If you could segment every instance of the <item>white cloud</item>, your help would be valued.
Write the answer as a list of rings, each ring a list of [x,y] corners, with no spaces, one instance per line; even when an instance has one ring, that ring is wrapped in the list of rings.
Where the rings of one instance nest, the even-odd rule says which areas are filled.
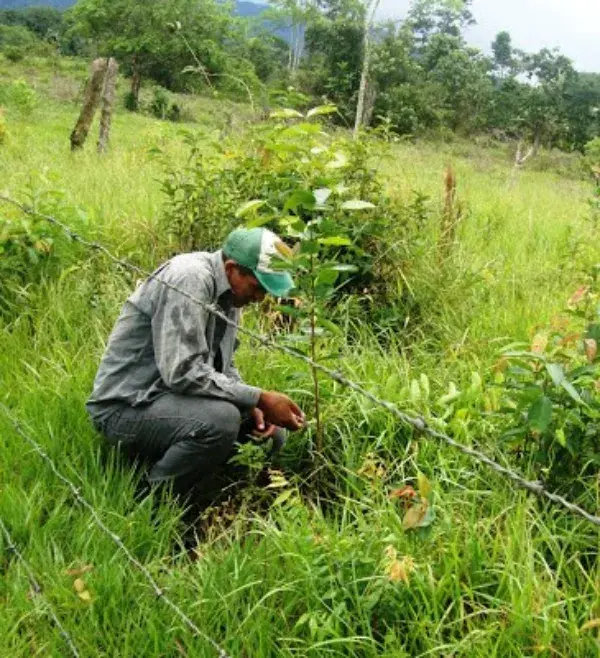
[[[515,46],[527,51],[535,51],[545,47],[551,48],[557,47],[575,62],[576,67],[582,70],[600,72],[600,0],[510,0],[474,0],[472,10],[478,24],[468,32],[467,38],[469,42],[487,51],[495,35],[502,30],[510,31]],[[409,0],[381,0],[380,10],[381,16],[400,18],[405,16],[409,6]]]

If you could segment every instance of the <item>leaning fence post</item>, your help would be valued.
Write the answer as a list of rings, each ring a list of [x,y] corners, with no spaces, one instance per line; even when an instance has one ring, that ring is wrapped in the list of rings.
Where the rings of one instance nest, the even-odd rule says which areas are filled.
[[[110,132],[118,69],[118,63],[114,58],[110,58],[108,62],[102,95],[99,137],[97,147],[98,153],[101,154],[107,150]]]
[[[83,104],[79,117],[71,134],[70,139],[72,151],[82,148],[87,137],[101,94],[105,77],[108,61],[106,58],[97,58],[92,64],[91,75],[86,86]]]

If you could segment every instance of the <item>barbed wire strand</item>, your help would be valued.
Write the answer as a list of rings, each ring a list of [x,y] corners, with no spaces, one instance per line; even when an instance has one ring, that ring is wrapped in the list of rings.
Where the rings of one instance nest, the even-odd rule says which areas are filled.
[[[506,477],[517,486],[563,507],[572,513],[577,515],[600,528],[600,517],[591,513],[560,495],[547,490],[541,482],[529,480],[507,467],[500,464],[482,452],[455,440],[449,436],[430,427],[425,419],[419,416],[413,417],[403,412],[390,401],[381,399],[360,385],[347,378],[343,374],[315,361],[309,357],[289,347],[275,342],[271,339],[245,328],[232,320],[217,306],[200,299],[166,281],[159,276],[116,256],[105,246],[97,242],[87,240],[56,218],[36,211],[4,195],[0,195],[0,199],[14,205],[27,214],[39,217],[58,227],[73,240],[102,253],[115,263],[147,278],[152,279],[187,298],[258,343],[302,361],[343,386],[350,389],[396,416],[401,421],[421,433],[434,438],[489,467],[495,472]]]
[[[6,406],[0,402],[0,408],[9,419],[18,433],[48,465],[53,472],[70,490],[78,502],[89,511],[96,525],[106,534],[110,537],[126,556],[129,561],[142,573],[151,586],[156,596],[172,609],[194,634],[200,637],[212,646],[218,654],[218,658],[231,658],[227,652],[214,640],[200,629],[191,619],[177,604],[173,602],[155,580],[145,565],[140,562],[130,551],[119,536],[106,526],[95,509],[82,495],[79,488],[64,475],[60,472],[51,458],[37,442],[23,430],[20,423]]]
[[[21,563],[26,572],[35,596],[41,597],[45,603],[46,611],[59,631],[61,636],[69,648],[75,658],[79,658],[80,655],[72,639],[60,621],[51,604],[47,597],[44,596],[42,589],[34,574],[33,570],[13,540],[7,527],[0,516],[0,527],[7,543],[6,550],[13,553]]]

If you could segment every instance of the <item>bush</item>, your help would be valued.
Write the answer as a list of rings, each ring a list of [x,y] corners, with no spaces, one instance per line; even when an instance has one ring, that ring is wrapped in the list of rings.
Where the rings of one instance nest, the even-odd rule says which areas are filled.
[[[133,112],[137,112],[139,109],[139,102],[135,95],[130,91],[128,91],[124,99],[124,106],[126,110]]]
[[[597,137],[587,143],[584,148],[585,156],[584,160],[587,170],[592,173],[600,187],[600,137]]]
[[[600,268],[596,267],[588,285],[583,286],[570,297],[567,314],[554,320],[551,326],[538,331],[528,349],[507,351],[498,365],[496,381],[502,388],[500,417],[511,421],[503,436],[519,455],[531,461],[538,477],[542,477],[553,485],[577,482],[581,475],[596,474],[600,465],[600,362],[598,348],[600,344],[600,295],[598,291]]]
[[[149,104],[148,108],[151,114],[160,119],[165,119],[169,110],[170,100],[168,91],[161,87],[158,86],[153,88],[153,97]]]
[[[176,122],[181,120],[182,114],[182,110],[180,105],[172,100],[171,94],[165,89],[159,86],[153,87],[152,96],[148,106],[148,111],[154,116],[162,120],[166,120]]]
[[[38,103],[38,97],[35,89],[28,84],[24,79],[18,79],[10,83],[0,86],[0,101],[9,107],[13,108],[24,115],[29,115],[36,107]]]
[[[16,63],[24,59],[26,51],[21,48],[14,46],[7,46],[3,51],[5,57],[12,63]]]
[[[0,315],[9,315],[20,312],[19,302],[24,290],[37,283],[46,275],[66,269],[72,256],[78,253],[78,247],[69,242],[62,231],[45,220],[25,213],[9,205],[3,204],[0,216]],[[63,216],[69,211],[60,204],[61,195],[57,193],[48,193],[43,200],[32,196],[27,205],[34,206],[42,213]]]
[[[167,166],[167,175],[162,187],[169,200],[162,221],[165,231],[171,238],[170,247],[180,251],[218,247],[230,229],[244,220],[235,214],[243,203],[260,198],[265,207],[273,211],[273,217],[264,221],[276,229],[284,224],[291,211],[289,197],[300,188],[307,190],[339,185],[337,194],[345,198],[378,201],[380,187],[374,171],[368,164],[371,154],[367,143],[329,137],[318,123],[308,122],[288,126],[284,109],[281,122],[257,127],[241,141],[238,134],[225,147],[227,154],[223,159],[223,145],[219,142],[211,144],[190,137],[190,158],[186,165]],[[384,212],[367,214],[358,222],[353,212],[334,210],[332,220],[343,224],[351,235],[352,246],[344,250],[348,259],[370,261],[366,248],[375,238],[382,225]]]

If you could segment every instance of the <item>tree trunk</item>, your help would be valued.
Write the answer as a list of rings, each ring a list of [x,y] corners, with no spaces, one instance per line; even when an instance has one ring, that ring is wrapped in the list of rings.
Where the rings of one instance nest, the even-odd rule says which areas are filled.
[[[363,126],[369,127],[371,124],[377,96],[377,90],[374,84],[367,82],[367,87],[365,95],[365,103],[363,111]]]
[[[118,68],[118,62],[113,58],[109,58],[105,79],[101,105],[101,112],[99,138],[97,147],[100,154],[106,152],[108,146],[114,102]]]
[[[519,141],[515,158],[515,167],[520,167],[526,163],[529,159],[536,156],[538,152],[541,145],[541,132],[537,131],[535,135],[533,144],[527,152],[528,153],[523,154],[523,145],[522,140]]]
[[[354,130],[354,138],[357,138],[365,117],[365,102],[369,78],[371,59],[371,37],[370,32],[374,18],[375,13],[381,0],[369,0],[365,6],[365,19],[363,43],[363,63],[359,91]]]
[[[71,149],[73,151],[83,147],[89,131],[100,97],[102,90],[108,62],[105,58],[95,59],[92,65],[91,74],[86,87],[82,109],[78,119],[70,137]]]

